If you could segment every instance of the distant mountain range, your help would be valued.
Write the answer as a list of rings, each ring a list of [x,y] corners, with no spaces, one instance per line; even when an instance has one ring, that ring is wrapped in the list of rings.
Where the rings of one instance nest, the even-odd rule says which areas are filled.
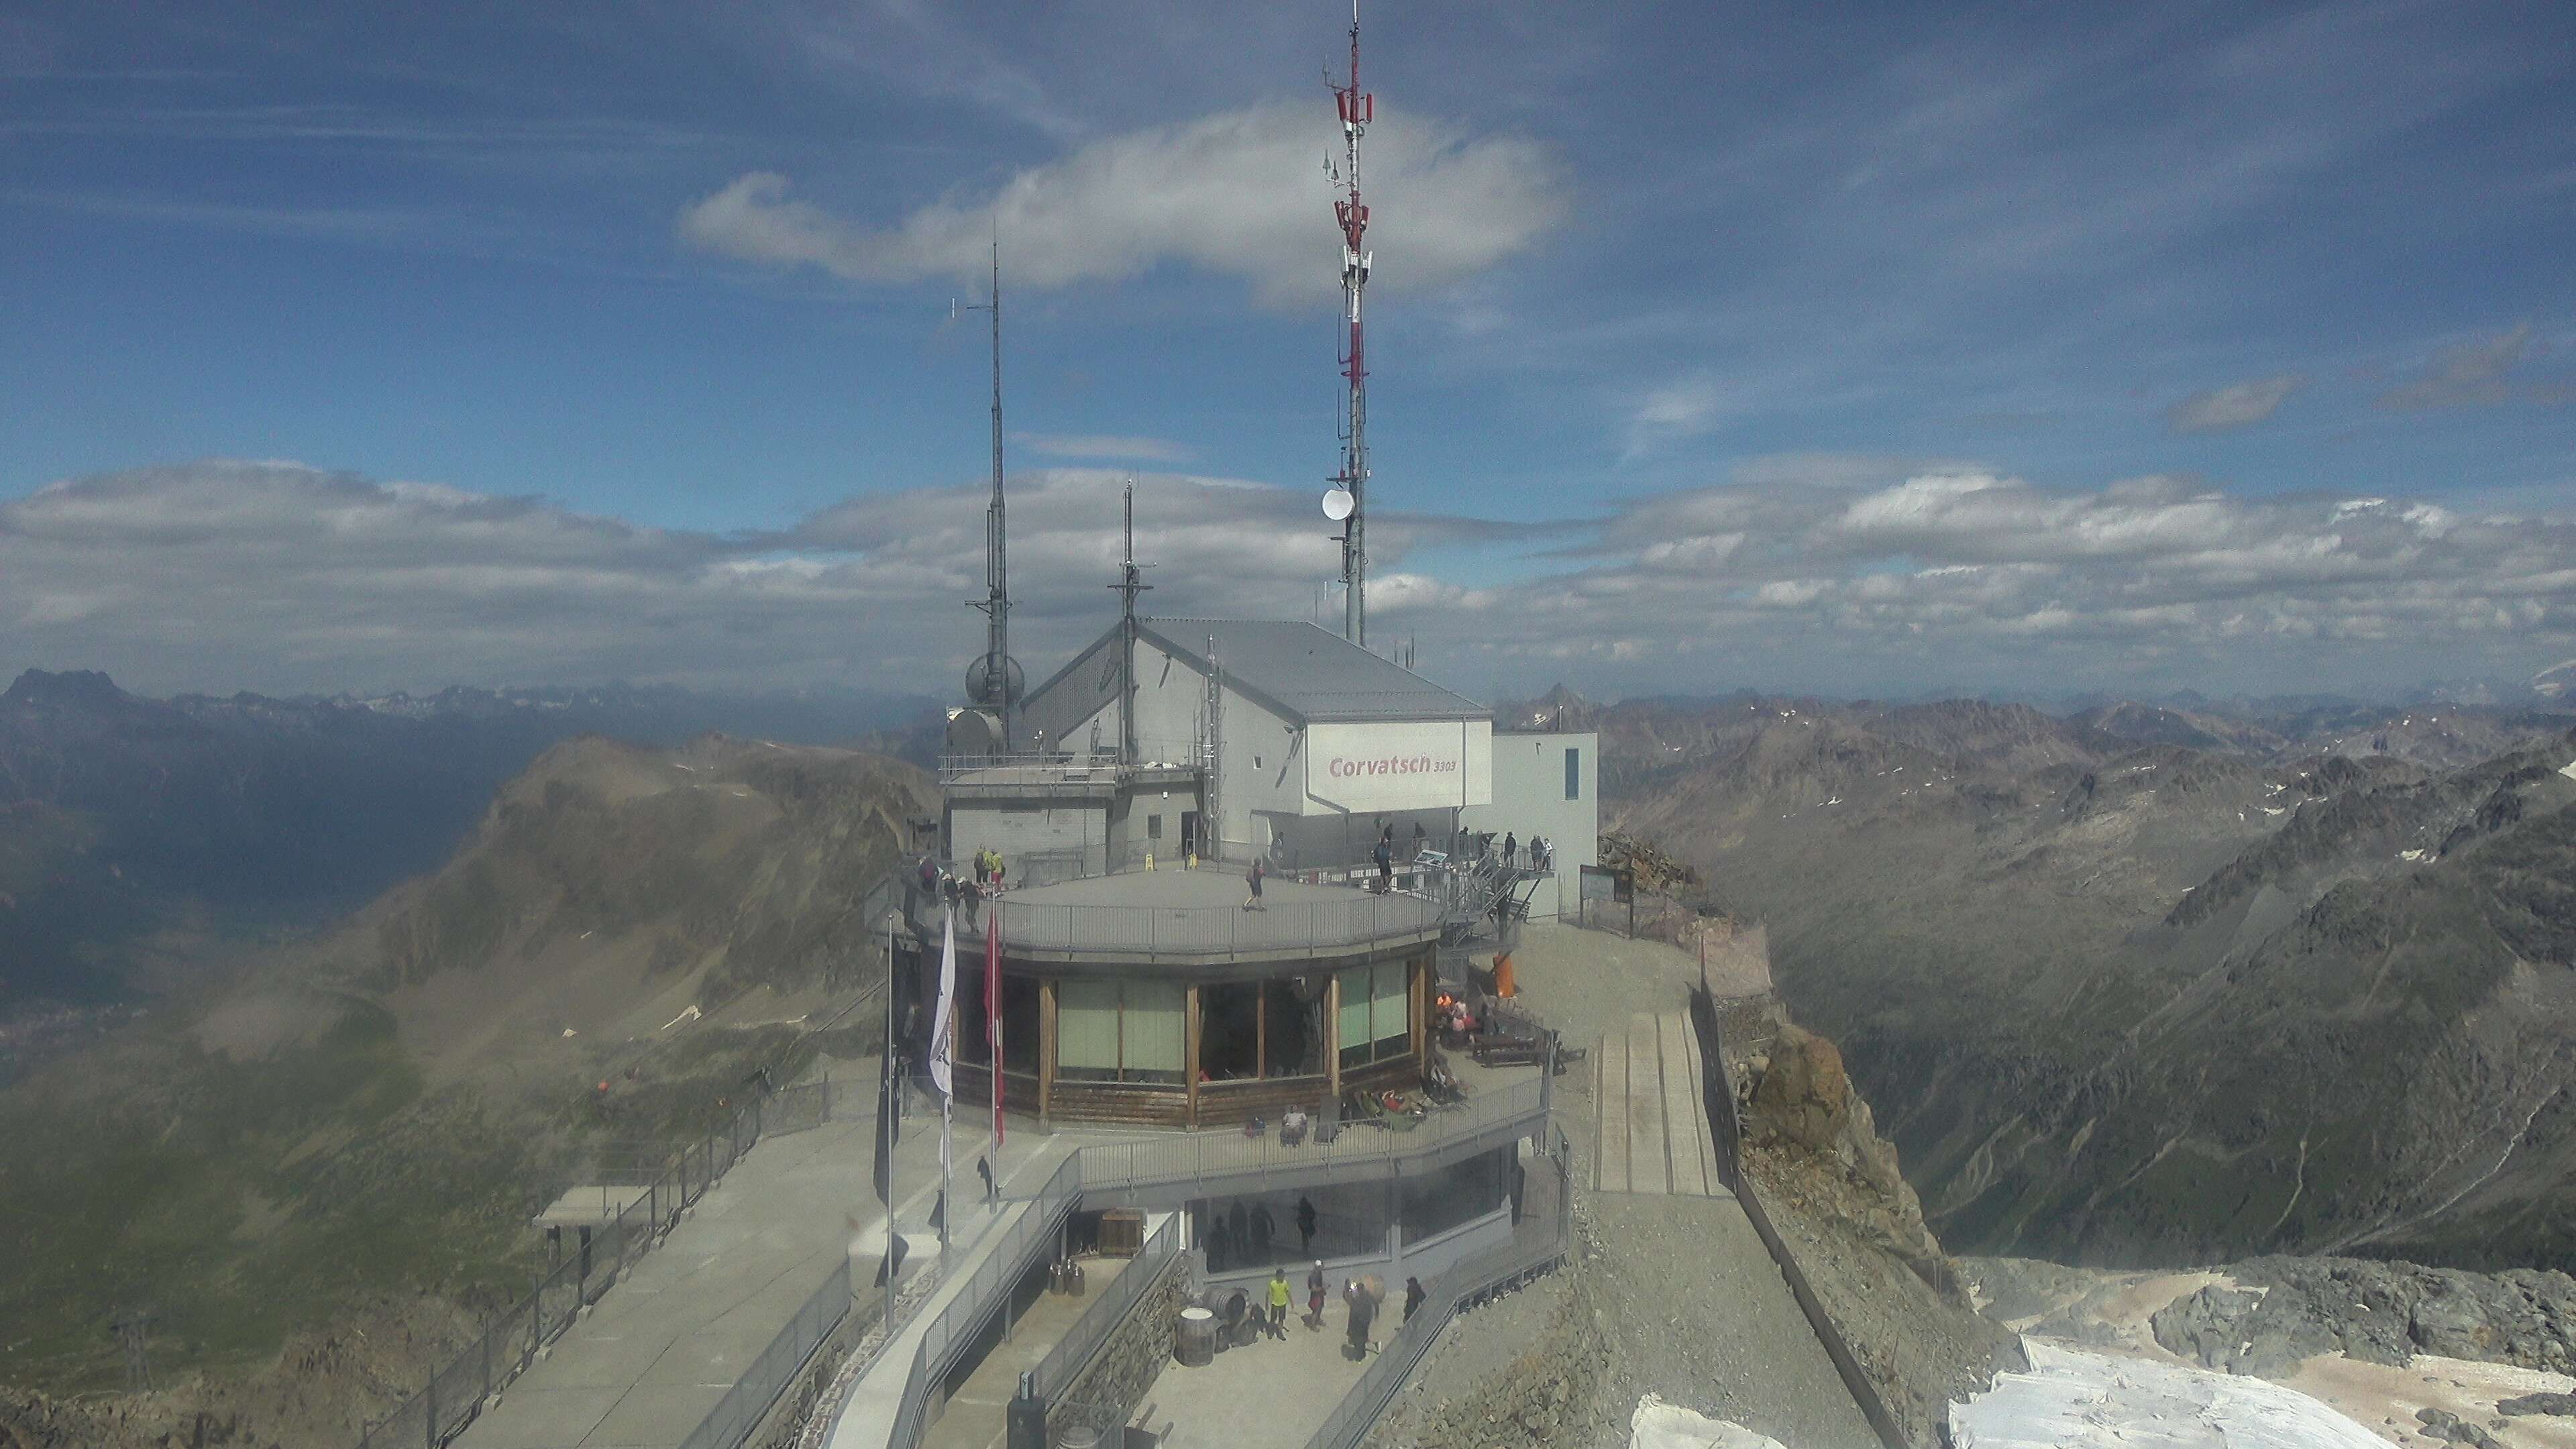
[[[2303,705],[2278,711],[2106,702],[2061,719],[2026,706],[1957,701],[1895,707],[1753,697],[1721,702],[1632,701],[1600,712],[1608,819],[1696,866],[1710,907],[1766,921],[1779,986],[1798,1017],[1839,1040],[1945,1244],[2105,1264],[2205,1263],[2267,1250],[2383,1253],[2466,1266],[2576,1266],[2576,850],[2576,714],[2518,707]]]
[[[328,918],[442,862],[481,815],[497,787],[552,744],[587,733],[664,746],[710,731],[789,743],[838,744],[937,717],[929,698],[871,693],[724,696],[665,687],[449,689],[433,695],[280,699],[253,695],[138,698],[95,671],[26,671],[0,697],[0,1009],[33,998],[96,1002],[131,988],[149,942],[166,932],[219,933]]]

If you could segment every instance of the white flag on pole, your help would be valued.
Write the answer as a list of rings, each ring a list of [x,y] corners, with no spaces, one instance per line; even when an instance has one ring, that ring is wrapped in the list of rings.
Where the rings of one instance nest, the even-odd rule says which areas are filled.
[[[952,1023],[956,969],[954,914],[952,909],[943,917],[943,946],[937,998],[931,1030],[929,1069],[934,1085],[944,1098],[953,1094],[953,1036]]]

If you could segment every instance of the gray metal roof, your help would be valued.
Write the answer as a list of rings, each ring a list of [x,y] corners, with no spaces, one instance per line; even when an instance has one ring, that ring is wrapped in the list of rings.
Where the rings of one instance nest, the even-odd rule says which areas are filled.
[[[1313,722],[1380,720],[1477,719],[1489,717],[1488,708],[1306,621],[1224,620],[1157,617],[1140,622],[1139,632],[1204,673],[1210,668],[1205,654],[1211,637],[1229,684],[1299,720]]]

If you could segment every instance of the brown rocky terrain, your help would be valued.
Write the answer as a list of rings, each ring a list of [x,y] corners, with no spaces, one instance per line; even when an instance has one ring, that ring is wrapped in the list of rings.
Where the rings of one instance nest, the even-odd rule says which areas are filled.
[[[2119,717],[2086,723],[1985,706],[1872,708],[1763,701],[1609,710],[1604,739],[1624,739],[1632,792],[1611,802],[1612,825],[1700,871],[1703,906],[1766,924],[1781,993],[1798,1015],[1839,1041],[1945,1241],[2095,1262],[2198,1262],[2268,1251],[2369,1250],[2467,1266],[2576,1263],[2576,1211],[2560,1188],[2576,1165],[2576,1053],[2576,902],[2557,884],[2576,872],[2575,739],[2559,731],[2462,769],[2374,753],[2271,759],[2248,748],[2135,743],[2108,733]]]
[[[1855,1449],[1875,1442],[1740,1208],[1721,1199],[1593,1193],[1577,1177],[1577,1259],[1570,1269],[1458,1320],[1371,1442],[1439,1449],[1489,1449],[1530,1444],[1624,1446],[1640,1396],[1649,1394],[1805,1449]],[[1934,1445],[1946,1400],[1986,1385],[1998,1364],[2012,1362],[2013,1338],[1970,1304],[1831,1043],[1788,1024],[1767,989],[1758,935],[1712,919],[1684,948],[1557,926],[1532,926],[1516,955],[1528,1005],[1575,1043],[1591,1040],[1634,1010],[1677,1008],[1698,976],[1698,935],[1710,939],[1712,981],[1747,991],[1726,1003],[1729,1038],[1753,1048],[1747,1080],[1759,1105],[1748,1122],[1747,1162],[1765,1202],[1840,1329],[1914,1444]],[[1563,1078],[1572,1107],[1562,1115],[1579,1157],[1589,1152],[1588,1083],[1580,1066]]]

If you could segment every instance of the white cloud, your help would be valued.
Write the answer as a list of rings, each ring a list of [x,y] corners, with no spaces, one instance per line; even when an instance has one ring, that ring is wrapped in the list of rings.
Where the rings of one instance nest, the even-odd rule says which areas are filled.
[[[998,230],[1010,284],[1045,289],[1130,278],[1168,261],[1245,279],[1264,306],[1296,306],[1338,294],[1341,250],[1319,157],[1335,138],[1312,104],[1275,102],[1094,140],[1058,160],[1020,170],[989,194],[951,194],[882,229],[792,196],[789,178],[772,172],[749,172],[684,209],[678,222],[682,239],[703,250],[764,264],[819,267],[850,280],[895,283],[945,277],[968,285],[987,274],[990,243]],[[1533,247],[1564,211],[1562,172],[1550,152],[1526,138],[1470,135],[1458,125],[1384,112],[1370,134],[1366,176],[1377,285],[1409,290],[1453,283]]]
[[[2209,687],[2347,688],[2487,670],[2519,678],[2576,650],[2576,526],[2379,497],[2253,499],[2162,476],[2079,490],[2042,488],[1998,470],[1951,467],[1858,484],[1730,483],[1628,500],[1598,519],[1524,527],[1385,511],[1373,519],[1373,619],[1384,638],[1418,638],[1427,671],[1472,691],[1564,674],[1588,688],[1714,690],[1752,682],[1857,692],[1935,683],[2133,687],[2150,678]],[[440,484],[378,482],[289,463],[202,462],[68,481],[0,506],[0,666],[101,667],[142,688],[316,690],[621,677],[712,685],[862,684],[941,691],[979,645],[983,486],[973,483],[854,498],[780,532],[738,536],[650,528]],[[1160,614],[1335,618],[1337,556],[1306,489],[1160,471],[1138,475],[1138,549]],[[1014,650],[1040,679],[1110,620],[1125,469],[1061,467],[1012,475]],[[1445,560],[1483,543],[1557,550],[1510,566],[1408,564],[1435,544]]]
[[[2305,387],[2309,380],[2304,374],[2287,373],[2237,383],[2190,395],[2169,406],[2166,413],[2167,423],[2175,432],[2192,433],[2227,431],[2244,428],[2268,420],[2290,397]]]
[[[795,685],[850,681],[937,690],[978,646],[980,621],[962,605],[982,593],[983,485],[917,489],[847,501],[779,534],[731,535],[657,529],[437,484],[378,481],[287,463],[213,460],[69,480],[0,506],[0,667],[100,667],[143,688],[310,690],[621,678],[712,684]],[[1137,476],[1138,554],[1150,567],[1146,608],[1159,613],[1306,617],[1340,562],[1308,490],[1154,472]],[[1037,676],[1106,624],[1120,546],[1123,470],[1065,468],[1016,471],[1010,478],[1015,650]],[[1372,519],[1372,547],[1390,606],[1432,593],[1401,578],[1401,561],[1427,533],[1474,539],[1494,526],[1386,512]]]
[[[1627,453],[1633,457],[1670,443],[1707,433],[1717,428],[1725,414],[1728,393],[1718,378],[1707,371],[1697,371],[1647,390],[1631,405],[1628,415]]]

